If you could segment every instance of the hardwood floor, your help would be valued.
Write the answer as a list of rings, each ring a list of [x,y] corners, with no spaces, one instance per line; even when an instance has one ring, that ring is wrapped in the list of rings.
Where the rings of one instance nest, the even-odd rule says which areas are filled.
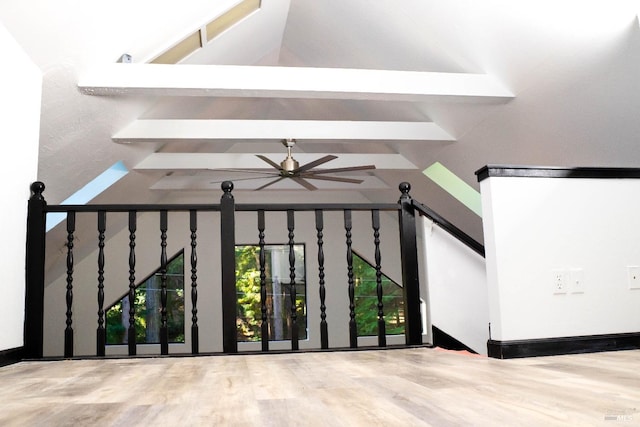
[[[398,426],[591,426],[640,425],[640,350],[503,360],[438,349],[415,348],[374,351],[157,358],[24,362],[0,368],[0,426]]]

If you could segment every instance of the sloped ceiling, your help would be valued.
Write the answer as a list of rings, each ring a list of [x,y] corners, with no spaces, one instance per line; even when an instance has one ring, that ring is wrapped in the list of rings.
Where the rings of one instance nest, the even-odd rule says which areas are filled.
[[[305,159],[330,154],[358,155],[364,162],[382,155],[399,155],[411,163],[413,168],[381,169],[360,173],[370,184],[309,191],[276,186],[270,191],[236,191],[238,202],[271,200],[276,190],[287,200],[368,200],[385,203],[397,200],[399,182],[410,181],[414,198],[428,205],[478,240],[482,240],[482,220],[420,172],[437,160],[478,190],[474,172],[489,163],[561,166],[640,166],[638,146],[640,102],[640,30],[636,16],[640,9],[635,1],[569,1],[423,0],[263,0],[261,9],[217,38],[179,65],[211,65],[211,84],[220,84],[212,77],[221,65],[383,70],[485,75],[513,96],[338,96],[327,92],[272,96],[265,92],[215,94],[176,93],[169,96],[149,91],[98,97],[77,84],[114,64],[125,53],[132,55],[134,65],[142,65],[190,33],[236,4],[237,0],[170,2],[113,0],[100,9],[94,3],[75,0],[1,2],[0,20],[44,74],[39,178],[47,184],[45,195],[50,204],[60,202],[114,163],[122,159],[131,172],[95,200],[100,202],[215,201],[220,193],[217,181],[240,175],[204,170],[200,162],[207,156],[271,153],[273,160],[285,157],[279,138],[298,138],[293,154]],[[142,142],[121,141],[116,136],[138,121],[171,119],[321,121],[433,123],[448,137],[405,140],[399,137],[299,138],[295,135],[256,137],[146,139]],[[194,163],[156,168],[138,167],[159,154],[191,154]],[[403,73],[394,73],[379,89],[405,82]],[[306,83],[339,86],[340,81],[324,81],[323,77]],[[256,73],[248,82],[260,82],[264,74]],[[415,84],[414,92],[423,93],[422,84]],[[186,75],[182,67],[174,75]]]

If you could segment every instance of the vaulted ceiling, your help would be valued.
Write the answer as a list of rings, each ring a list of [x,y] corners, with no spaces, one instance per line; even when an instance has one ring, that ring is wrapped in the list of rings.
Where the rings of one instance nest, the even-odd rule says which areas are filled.
[[[640,166],[638,139],[640,132],[640,33],[637,2],[461,0],[262,0],[258,9],[218,34],[206,26],[242,2],[235,0],[172,2],[114,0],[101,6],[80,0],[0,2],[0,21],[44,74],[40,140],[39,179],[47,184],[48,202],[58,204],[119,160],[130,172],[93,201],[99,202],[214,202],[220,197],[219,181],[236,179],[237,201],[272,201],[276,191],[282,201],[397,201],[399,182],[410,181],[414,198],[428,205],[474,237],[482,241],[482,219],[421,172],[437,161],[477,191],[475,171],[488,163],[560,166]],[[339,157],[321,167],[334,168],[372,164],[377,168],[340,175],[364,181],[360,184],[313,181],[318,190],[312,192],[287,179],[260,191],[253,191],[267,181],[231,169],[274,170],[254,154],[262,154],[277,163],[285,157],[283,138],[296,138],[293,156],[302,164],[329,154]],[[173,64],[150,64],[157,57],[202,29],[203,46]]]

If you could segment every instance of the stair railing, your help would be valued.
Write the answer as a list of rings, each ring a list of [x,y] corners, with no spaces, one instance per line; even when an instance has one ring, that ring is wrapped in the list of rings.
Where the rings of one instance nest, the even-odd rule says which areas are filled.
[[[161,270],[166,271],[166,255],[167,213],[177,211],[190,212],[192,291],[192,302],[195,309],[197,294],[197,257],[195,253],[197,238],[196,213],[203,211],[220,212],[220,248],[221,264],[223,353],[238,353],[236,322],[237,313],[235,273],[236,211],[256,212],[260,245],[264,245],[264,213],[271,211],[285,212],[287,216],[288,244],[291,249],[296,242],[295,212],[314,211],[317,240],[321,312],[320,329],[322,349],[329,349],[329,342],[324,295],[324,268],[323,213],[333,211],[343,211],[348,274],[346,279],[349,299],[349,348],[358,347],[355,316],[354,287],[351,244],[352,222],[351,216],[354,211],[371,211],[377,269],[380,262],[379,241],[380,211],[397,212],[399,223],[400,255],[404,299],[405,345],[422,345],[422,323],[415,214],[416,206],[409,194],[411,186],[407,183],[400,184],[401,195],[397,204],[236,204],[232,193],[233,184],[227,181],[222,184],[223,193],[219,204],[148,205],[47,205],[43,195],[45,188],[44,183],[36,182],[31,185],[31,196],[28,203],[24,349],[25,359],[43,359],[46,234],[46,214],[52,212],[66,213],[66,309],[64,358],[74,357],[74,326],[73,311],[75,214],[81,212],[96,213],[99,236],[98,288],[97,356],[105,356],[104,285],[101,278],[104,272],[104,239],[106,214],[112,212],[128,212],[129,249],[130,303],[134,302],[136,263],[136,238],[137,216],[139,212],[158,212],[160,217],[161,253]],[[161,355],[169,354],[166,330],[166,290],[163,283],[162,311],[163,316],[160,340]],[[128,351],[130,356],[136,355],[133,307],[130,309]],[[197,317],[195,310],[191,329],[192,353],[199,354]],[[293,251],[290,251],[291,299],[295,301],[295,275]],[[292,327],[291,350],[299,350],[297,328]],[[384,322],[381,314],[379,332],[379,346],[386,346],[384,335]],[[262,333],[262,351],[269,350],[269,333]],[[295,325],[297,314],[294,302],[289,320]],[[264,272],[264,257],[260,256],[261,272]],[[264,298],[264,286],[260,294]]]

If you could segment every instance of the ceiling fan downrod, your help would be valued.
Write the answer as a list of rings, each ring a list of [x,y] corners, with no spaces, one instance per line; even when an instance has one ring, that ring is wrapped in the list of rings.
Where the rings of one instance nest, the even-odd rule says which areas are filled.
[[[282,141],[283,145],[287,148],[287,158],[280,163],[282,171],[288,175],[293,175],[293,172],[299,169],[299,162],[294,159],[291,154],[291,148],[295,145],[296,141],[295,139],[283,139]]]

